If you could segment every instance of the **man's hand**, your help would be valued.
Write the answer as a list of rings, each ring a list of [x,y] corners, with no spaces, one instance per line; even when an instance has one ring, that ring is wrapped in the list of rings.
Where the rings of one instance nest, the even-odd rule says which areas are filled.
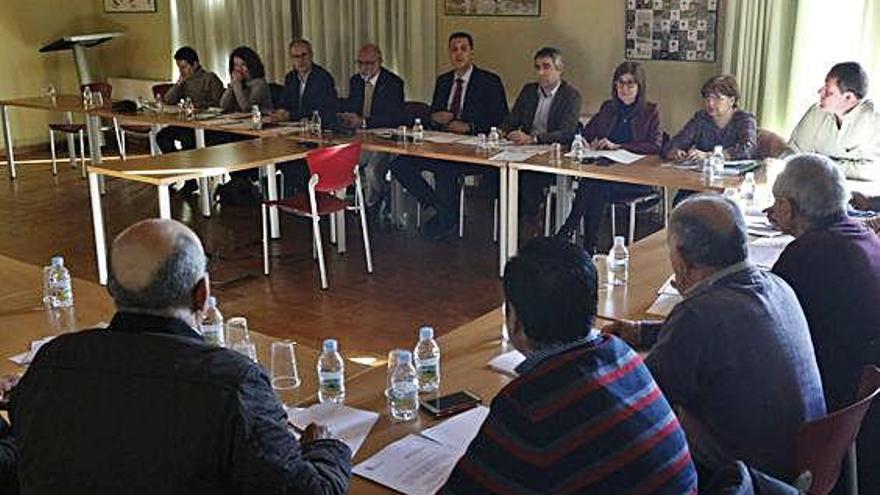
[[[610,323],[601,329],[603,333],[611,334],[617,336],[626,342],[631,346],[636,347],[641,343],[639,327],[637,322],[626,320],[621,320]]]
[[[702,160],[707,158],[712,154],[709,152],[704,152],[699,150],[695,148],[691,148],[687,153],[686,158],[689,160],[697,161]]]
[[[447,124],[447,130],[454,133],[461,134],[468,134],[471,129],[470,125],[464,122],[457,120],[453,120]]]
[[[303,432],[300,438],[300,442],[303,444],[307,444],[318,440],[327,439],[333,439],[334,436],[330,429],[326,426],[314,423],[310,423]]]
[[[511,141],[516,145],[524,145],[533,144],[535,141],[531,135],[520,130],[514,130],[507,134],[507,138]]]
[[[0,405],[5,406],[8,401],[8,394],[18,383],[22,376],[21,374],[9,374],[0,378]]]
[[[436,123],[440,125],[447,125],[453,120],[454,116],[451,112],[445,111],[439,111],[431,114],[431,120]]]
[[[684,162],[687,158],[687,152],[677,148],[675,148],[669,152],[668,155],[670,159],[676,162]]]
[[[615,143],[610,140],[606,138],[598,139],[590,143],[591,148],[594,150],[616,150],[621,148],[620,144]]]
[[[281,109],[270,112],[266,119],[269,122],[277,122],[286,121],[290,119],[290,113],[286,110]]]
[[[349,128],[356,129],[360,127],[363,120],[358,114],[350,112],[343,112],[336,115],[343,124],[345,126]]]

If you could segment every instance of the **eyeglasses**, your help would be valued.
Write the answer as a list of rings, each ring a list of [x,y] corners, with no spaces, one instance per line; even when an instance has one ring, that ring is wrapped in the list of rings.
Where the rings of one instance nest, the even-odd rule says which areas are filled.
[[[616,81],[615,82],[616,86],[621,87],[626,87],[630,88],[638,86],[638,82],[634,80],[618,80]]]
[[[703,95],[703,99],[705,100],[720,101],[724,101],[732,99],[730,96],[724,95],[717,93],[709,93]]]

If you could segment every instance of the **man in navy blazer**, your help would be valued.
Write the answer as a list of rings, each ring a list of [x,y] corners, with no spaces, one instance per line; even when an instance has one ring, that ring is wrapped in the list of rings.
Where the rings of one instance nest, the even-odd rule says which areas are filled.
[[[469,33],[457,32],[450,35],[448,45],[450,62],[454,70],[438,76],[436,83],[431,108],[430,128],[461,134],[488,133],[491,127],[499,127],[508,114],[508,109],[505,90],[501,80],[496,74],[476,67],[473,63],[473,39]],[[458,217],[458,190],[460,178],[467,174],[479,174],[487,172],[486,167],[419,158],[401,157],[392,162],[392,171],[398,180],[421,204],[433,207],[437,213],[425,226],[425,234],[436,241],[450,236],[457,231]],[[434,173],[435,188],[431,188],[420,173],[426,169]]]
[[[341,101],[341,112],[338,116],[341,126],[349,129],[368,128],[392,128],[407,123],[404,105],[404,81],[397,75],[384,68],[381,50],[376,44],[368,43],[361,47],[357,56],[358,72],[350,77],[348,98]],[[364,150],[361,154],[361,162],[365,204],[369,218],[372,222],[378,219],[387,188],[386,174],[392,158],[391,154]]]

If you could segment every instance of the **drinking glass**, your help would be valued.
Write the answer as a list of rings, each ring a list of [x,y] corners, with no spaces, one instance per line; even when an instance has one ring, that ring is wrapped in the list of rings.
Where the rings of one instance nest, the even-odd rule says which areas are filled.
[[[478,133],[476,137],[477,137],[477,148],[482,150],[487,148],[487,139],[486,134],[482,133]]]
[[[287,390],[294,389],[300,386],[301,382],[298,373],[295,351],[296,343],[290,340],[284,340],[271,343],[271,382],[274,389],[279,390]]]
[[[97,92],[93,92],[92,99],[92,105],[93,107],[102,108],[104,105],[103,94],[99,91],[95,91]]]
[[[228,320],[226,324],[226,341],[231,349],[249,357],[253,360],[257,362],[256,351],[256,347],[249,337],[247,321],[244,317],[233,317]]]

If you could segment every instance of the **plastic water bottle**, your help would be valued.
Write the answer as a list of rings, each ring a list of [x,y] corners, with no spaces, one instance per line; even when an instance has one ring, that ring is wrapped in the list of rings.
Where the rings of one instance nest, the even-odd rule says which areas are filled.
[[[200,324],[200,331],[203,337],[206,342],[216,346],[225,346],[224,318],[217,306],[216,297],[212,296],[208,299],[206,309],[202,316]]]
[[[625,245],[623,236],[616,236],[614,239],[614,244],[612,248],[609,252],[606,260],[607,270],[607,279],[609,285],[625,285],[628,283],[629,253]]]
[[[714,147],[713,153],[709,159],[709,166],[711,167],[712,171],[713,178],[722,179],[724,175],[724,169],[725,159],[722,146],[718,145]]]
[[[439,388],[440,380],[440,347],[434,339],[434,328],[426,326],[419,329],[419,341],[415,348],[413,353],[416,367],[418,374],[418,379],[420,392],[434,392]]]
[[[72,283],[70,273],[64,265],[64,259],[60,256],[53,256],[49,266],[44,267],[44,278],[43,283],[44,295],[43,299],[44,305],[47,309],[68,308],[73,306],[73,300]]]
[[[311,132],[320,136],[322,131],[322,121],[320,113],[318,110],[314,110],[312,114],[310,125],[311,129]]]
[[[414,118],[414,124],[412,128],[412,140],[413,144],[419,144],[423,143],[424,139],[424,128],[420,118]]]
[[[83,100],[83,106],[86,110],[90,108],[92,104],[92,92],[90,87],[86,86],[83,90],[82,96]]]
[[[262,129],[262,115],[259,106],[255,104],[251,108],[251,112],[252,130],[258,131]]]
[[[195,106],[191,98],[185,98],[183,109],[184,111],[184,115],[187,120],[195,120]]]
[[[586,156],[588,147],[587,143],[584,137],[580,134],[575,134],[571,146],[571,154],[573,158],[577,161],[582,160]]]
[[[412,356],[410,351],[401,350],[397,352],[397,363],[391,371],[389,382],[388,400],[392,418],[398,421],[409,421],[417,418],[418,406],[418,396],[419,390],[417,373],[412,364]]]
[[[747,172],[744,180],[740,187],[739,194],[744,206],[747,208],[754,206],[756,190],[757,187],[755,177],[753,172]]]
[[[487,149],[493,150],[499,148],[500,144],[500,134],[497,127],[492,126],[488,135],[487,140]]]
[[[340,403],[344,402],[345,395],[344,374],[344,362],[341,355],[338,351],[338,342],[334,339],[326,339],[323,344],[323,352],[319,357],[317,366],[318,380],[318,398],[320,402]]]

